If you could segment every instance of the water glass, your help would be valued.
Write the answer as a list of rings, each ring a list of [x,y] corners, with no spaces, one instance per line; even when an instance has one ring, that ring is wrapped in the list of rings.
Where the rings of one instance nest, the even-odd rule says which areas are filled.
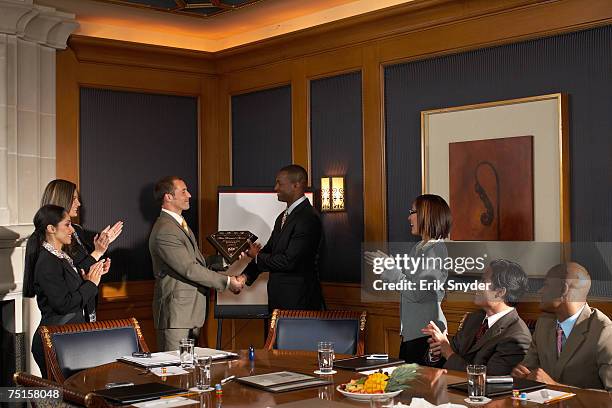
[[[468,393],[469,399],[475,402],[479,402],[483,400],[485,396],[486,390],[486,365],[467,365],[466,369],[467,373],[468,387]]]
[[[370,408],[390,408],[394,407],[394,398],[387,397],[383,397],[377,398],[375,397],[370,400]]]
[[[203,390],[208,390],[211,386],[211,376],[212,356],[204,356],[200,357],[195,357],[195,367],[196,385],[198,389]]]
[[[193,367],[194,353],[194,340],[186,338],[180,340],[179,347],[179,352],[181,368],[189,368]]]
[[[324,373],[330,373],[333,371],[334,349],[334,343],[330,342],[318,342],[318,356],[319,372]]]

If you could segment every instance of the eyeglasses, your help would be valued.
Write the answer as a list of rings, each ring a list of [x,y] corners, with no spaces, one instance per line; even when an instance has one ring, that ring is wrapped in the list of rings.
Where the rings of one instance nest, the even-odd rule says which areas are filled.
[[[415,209],[410,209],[409,212],[409,216],[413,214],[416,214],[417,212],[417,210]]]

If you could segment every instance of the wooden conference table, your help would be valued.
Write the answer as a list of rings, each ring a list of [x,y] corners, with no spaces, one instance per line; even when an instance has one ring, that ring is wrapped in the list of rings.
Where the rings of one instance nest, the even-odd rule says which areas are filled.
[[[335,390],[336,386],[359,376],[356,372],[338,370],[337,374],[325,377],[335,384],[327,386],[282,393],[269,393],[233,382],[224,385],[221,400],[212,392],[207,393],[202,399],[206,407],[267,407],[295,401],[312,399],[333,400],[355,406],[366,407],[368,403],[354,401],[343,396]],[[317,367],[317,354],[313,352],[304,352],[273,350],[271,351],[257,350],[255,362],[249,362],[247,351],[241,351],[239,359],[215,362],[212,371],[212,384],[219,383],[221,379],[233,375],[238,377],[280,371],[293,371],[311,375]],[[411,386],[395,398],[395,402],[410,403],[412,397],[421,397],[436,405],[449,402],[467,405],[464,401],[465,395],[447,388],[448,384],[465,381],[465,373],[457,371],[448,371],[427,367],[419,367],[417,378]],[[86,393],[104,388],[105,384],[112,382],[130,381],[136,384],[151,382],[163,382],[162,378],[137,367],[119,361],[79,372],[66,380],[64,386]],[[555,389],[571,391],[577,394],[575,397],[545,406],[563,408],[597,408],[612,407],[612,394],[607,392],[583,390],[561,387],[549,387]],[[537,407],[537,404],[513,400],[507,397],[495,399],[485,406],[489,408],[522,408]],[[187,389],[195,385],[192,373],[183,375],[166,377],[165,383]],[[194,403],[201,402],[198,396],[193,396]]]

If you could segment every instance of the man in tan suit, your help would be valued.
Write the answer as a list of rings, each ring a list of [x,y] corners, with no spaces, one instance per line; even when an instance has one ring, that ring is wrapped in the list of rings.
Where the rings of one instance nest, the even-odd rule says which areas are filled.
[[[154,325],[157,331],[158,349],[163,350],[178,350],[181,338],[197,338],[204,323],[206,314],[207,293],[211,287],[220,291],[228,289],[235,293],[239,293],[243,285],[232,277],[225,276],[208,269],[204,258],[200,251],[195,237],[182,216],[182,212],[189,209],[189,200],[191,196],[184,181],[177,177],[169,176],[157,182],[154,192],[155,199],[161,204],[161,212],[152,229],[149,239],[149,247],[155,279],[153,310]]]
[[[475,297],[474,303],[482,308],[481,310],[467,314],[456,334],[451,340],[432,322],[421,331],[432,338],[429,339],[431,354],[444,357],[434,366],[442,366],[447,369],[465,371],[467,364],[479,364],[487,366],[487,375],[508,375],[516,364],[522,361],[530,345],[531,337],[529,330],[514,308],[527,289],[528,279],[521,266],[513,262],[501,259],[491,262],[480,280],[488,286]]]
[[[591,280],[587,270],[577,263],[569,263],[555,266],[548,273],[543,287],[540,292],[542,296],[540,309],[551,314],[539,317],[530,348],[523,362],[513,369],[512,376],[521,378],[525,377],[552,385],[560,384],[586,388],[612,390],[612,322],[606,315],[594,308],[590,308],[586,301],[591,285]]]

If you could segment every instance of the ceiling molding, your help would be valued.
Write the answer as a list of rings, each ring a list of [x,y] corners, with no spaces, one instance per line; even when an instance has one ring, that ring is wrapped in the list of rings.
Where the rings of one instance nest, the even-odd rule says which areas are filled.
[[[215,75],[216,71],[213,59],[214,54],[209,52],[167,47],[122,41],[103,39],[76,35],[72,35],[68,42],[76,57],[81,62],[104,63],[112,63],[120,65],[125,65],[194,73]]]

